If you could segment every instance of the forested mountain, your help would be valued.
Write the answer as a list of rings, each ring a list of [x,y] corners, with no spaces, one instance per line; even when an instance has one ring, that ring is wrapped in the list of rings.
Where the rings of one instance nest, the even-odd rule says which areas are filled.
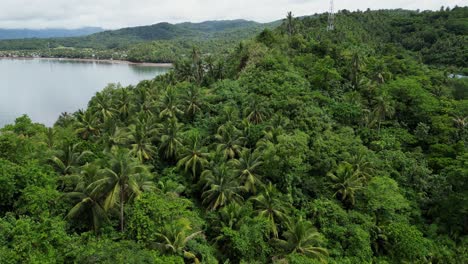
[[[251,21],[241,20],[232,20],[228,21],[208,21],[200,23],[182,23],[178,24],[160,23],[148,26],[133,27],[106,31],[82,37],[40,40],[14,40],[0,41],[0,50],[39,50],[48,44],[53,48],[58,47],[83,48],[104,49],[125,48],[132,44],[154,40],[168,40],[183,39],[198,40],[211,39],[233,34],[230,38],[242,39],[250,37],[258,33],[266,27],[274,27],[278,22],[263,24]]]
[[[16,39],[37,38],[55,38],[72,37],[83,36],[93,34],[99,32],[104,31],[104,29],[96,27],[84,27],[86,28],[72,29],[40,29],[36,30],[30,29],[0,29],[0,39]]]
[[[192,46],[190,55],[177,60],[171,73],[127,87],[111,84],[93,97],[86,108],[71,114],[63,113],[51,129],[32,122],[26,115],[0,130],[0,263],[275,263],[468,263],[468,231],[468,78],[453,78],[453,74],[466,72],[467,7],[435,12],[421,12],[397,10],[357,12],[342,11],[337,16],[335,31],[326,31],[327,14],[297,19],[289,15],[278,28],[264,30],[251,39],[237,43],[231,52],[222,56],[207,54]]]

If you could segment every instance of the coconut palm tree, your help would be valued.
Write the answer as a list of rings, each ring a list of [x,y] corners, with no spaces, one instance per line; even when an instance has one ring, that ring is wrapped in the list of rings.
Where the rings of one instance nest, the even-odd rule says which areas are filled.
[[[362,183],[364,178],[360,174],[360,172],[354,169],[352,165],[347,162],[342,162],[337,168],[334,173],[328,173],[327,175],[333,182],[331,186],[335,191],[334,196],[341,200],[347,206],[353,206],[355,203],[355,192],[362,188]]]
[[[263,163],[261,159],[261,155],[257,152],[254,151],[253,154],[250,150],[246,149],[241,152],[239,159],[234,159],[229,162],[231,166],[235,168],[234,172],[237,176],[241,184],[243,184],[247,192],[256,193],[257,187],[262,185],[261,177],[258,172],[259,168]]]
[[[82,165],[85,157],[89,155],[93,155],[92,151],[79,151],[80,143],[73,144],[69,143],[64,145],[62,150],[56,151],[56,154],[50,159],[62,175],[67,175],[75,173],[78,166]]]
[[[99,129],[100,123],[99,125],[99,120],[95,114],[91,111],[85,111],[79,110],[76,116],[77,116],[77,121],[76,126],[75,133],[79,134],[82,138],[86,140],[87,139],[91,136],[95,136],[99,135],[100,131]]]
[[[104,222],[108,221],[107,215],[104,209],[99,202],[102,194],[97,192],[93,193],[91,188],[89,186],[84,188],[80,186],[77,190],[65,194],[65,198],[66,197],[76,202],[75,206],[70,210],[66,217],[70,219],[74,218],[83,217],[92,223],[93,231],[97,232]]]
[[[228,204],[233,203],[239,203],[243,201],[241,194],[245,189],[241,186],[240,186],[237,180],[229,173],[231,172],[227,166],[223,164],[215,167],[211,170],[206,170],[201,174],[202,180],[205,184],[204,190],[205,190],[202,194],[202,203],[207,206],[208,210],[215,210]]]
[[[179,109],[178,94],[177,96],[176,90],[172,87],[168,87],[162,99],[161,106],[160,118],[165,119],[172,119],[177,118],[177,115],[183,114],[183,111]]]
[[[132,155],[133,154],[142,162],[147,160],[151,160],[157,152],[157,148],[153,144],[153,142],[157,136],[158,130],[156,127],[148,125],[145,121],[137,120],[135,125],[130,126],[130,131],[128,134],[128,140]]]
[[[142,192],[141,181],[146,182],[145,179],[149,178],[148,168],[140,163],[127,149],[115,148],[111,150],[111,152],[107,153],[108,163],[102,171],[103,178],[94,182],[90,186],[92,195],[96,195],[101,192],[105,195],[104,208],[106,211],[119,204],[120,210],[120,229],[122,233],[124,229],[124,207],[125,203],[132,198],[137,197]]]
[[[287,18],[286,18],[288,34],[289,36],[293,36],[292,35],[294,31],[294,18],[292,14],[292,12],[288,12],[287,14]]]
[[[208,162],[207,158],[209,154],[205,148],[201,146],[200,141],[198,135],[194,138],[189,140],[187,147],[183,147],[181,153],[181,157],[176,165],[180,168],[183,167],[186,174],[189,170],[191,172],[193,180],[197,180],[198,176],[204,169],[207,166]]]
[[[319,260],[322,262],[326,262],[326,258],[328,255],[328,251],[324,248],[318,246],[323,243],[323,239],[321,235],[315,228],[310,221],[304,220],[301,218],[296,221],[292,221],[288,226],[288,230],[283,233],[284,240],[276,240],[278,246],[284,250],[287,254],[294,253],[302,254]]]
[[[130,89],[126,88],[121,88],[117,90],[116,109],[120,116],[121,120],[126,120],[129,115],[130,108],[131,104],[131,94]]]
[[[287,222],[287,210],[282,198],[280,194],[276,188],[270,183],[265,186],[262,193],[250,199],[254,202],[256,213],[260,216],[265,217],[269,221],[270,225],[270,229],[275,238],[278,238],[278,224],[281,222]]]
[[[231,203],[219,210],[219,215],[221,222],[222,227],[228,227],[231,229],[233,229],[241,225],[242,221],[245,216],[244,211],[242,206],[236,203]]]
[[[373,113],[374,119],[378,124],[378,131],[380,132],[381,125],[382,121],[384,121],[386,117],[392,117],[395,113],[395,109],[393,105],[392,100],[387,96],[383,95],[376,98],[374,104],[374,108]]]
[[[106,93],[103,92],[97,92],[95,96],[90,103],[90,105],[91,111],[96,112],[99,117],[100,117],[102,122],[105,122],[113,118],[114,115],[117,110],[112,107],[112,101],[110,97],[104,94]]]
[[[371,179],[374,173],[374,169],[372,163],[368,160],[366,156],[361,153],[352,156],[349,163],[351,164],[354,170],[358,175],[358,176],[363,178],[363,180],[367,181]]]
[[[179,131],[181,126],[174,117],[170,119],[171,120],[166,121],[161,131],[160,144],[159,148],[164,158],[168,160],[171,160],[177,157],[178,152],[182,144]]]
[[[202,231],[192,232],[189,220],[183,218],[176,221],[172,221],[164,225],[162,229],[157,235],[157,241],[155,244],[156,247],[162,251],[168,253],[182,256],[187,259],[194,261],[196,263],[200,263],[198,259],[195,254],[186,250],[188,242],[198,236],[202,234]]]
[[[187,94],[183,97],[185,108],[185,113],[188,117],[192,118],[199,112],[201,112],[201,106],[202,104],[200,100],[200,91],[199,87],[194,85],[190,85],[187,91]]]
[[[218,142],[216,146],[217,151],[223,154],[224,159],[232,159],[239,156],[243,148],[245,140],[244,138],[240,136],[241,132],[233,125],[229,122],[219,128],[215,138]]]
[[[267,110],[264,105],[259,101],[261,100],[257,98],[253,98],[255,99],[252,99],[248,107],[245,108],[244,113],[248,120],[254,124],[258,124],[263,122],[267,116],[268,114]]]

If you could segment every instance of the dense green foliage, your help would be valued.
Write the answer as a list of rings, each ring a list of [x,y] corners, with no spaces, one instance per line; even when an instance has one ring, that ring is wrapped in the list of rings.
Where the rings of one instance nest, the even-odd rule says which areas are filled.
[[[416,55],[436,47],[410,48],[402,41],[420,36],[413,31],[395,33],[399,39],[385,37],[388,30],[372,25],[366,30],[357,23],[371,18],[384,21],[389,18],[467,17],[468,8],[421,13],[401,11],[340,12],[335,31],[326,32],[326,15],[296,19],[291,16],[276,30],[264,30],[253,39],[241,43],[226,57],[207,56],[195,47],[189,56],[178,61],[170,73],[129,87],[110,85],[92,98],[87,109],[71,114],[63,113],[52,128],[33,123],[26,115],[0,130],[0,258],[2,262],[63,263],[329,263],[468,263],[468,126],[467,78],[452,78],[457,69],[440,65],[467,66],[449,51],[467,47],[444,47],[450,52],[438,54],[438,68],[423,64],[435,62]],[[467,31],[460,25],[444,33],[466,41]],[[423,19],[420,23],[425,31],[436,25]],[[445,40],[436,35],[435,43]]]

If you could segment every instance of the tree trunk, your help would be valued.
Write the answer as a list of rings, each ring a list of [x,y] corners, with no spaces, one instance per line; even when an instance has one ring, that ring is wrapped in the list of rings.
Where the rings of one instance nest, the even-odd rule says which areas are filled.
[[[121,186],[120,189],[120,230],[123,234],[124,230],[124,186]]]

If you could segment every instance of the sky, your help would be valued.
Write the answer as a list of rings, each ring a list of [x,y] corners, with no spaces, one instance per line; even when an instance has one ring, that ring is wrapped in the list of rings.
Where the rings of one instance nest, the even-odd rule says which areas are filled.
[[[329,0],[0,0],[0,28],[77,28],[87,26],[95,26],[110,29],[142,25],[148,25],[163,22],[177,23],[182,22],[199,22],[209,20],[244,19],[262,22],[270,22],[285,17],[287,11],[292,11],[295,16],[300,16],[326,12],[329,8]],[[347,10],[386,9],[401,8],[405,9],[436,10],[443,6],[468,6],[468,0],[335,0],[335,10],[349,9]]]

